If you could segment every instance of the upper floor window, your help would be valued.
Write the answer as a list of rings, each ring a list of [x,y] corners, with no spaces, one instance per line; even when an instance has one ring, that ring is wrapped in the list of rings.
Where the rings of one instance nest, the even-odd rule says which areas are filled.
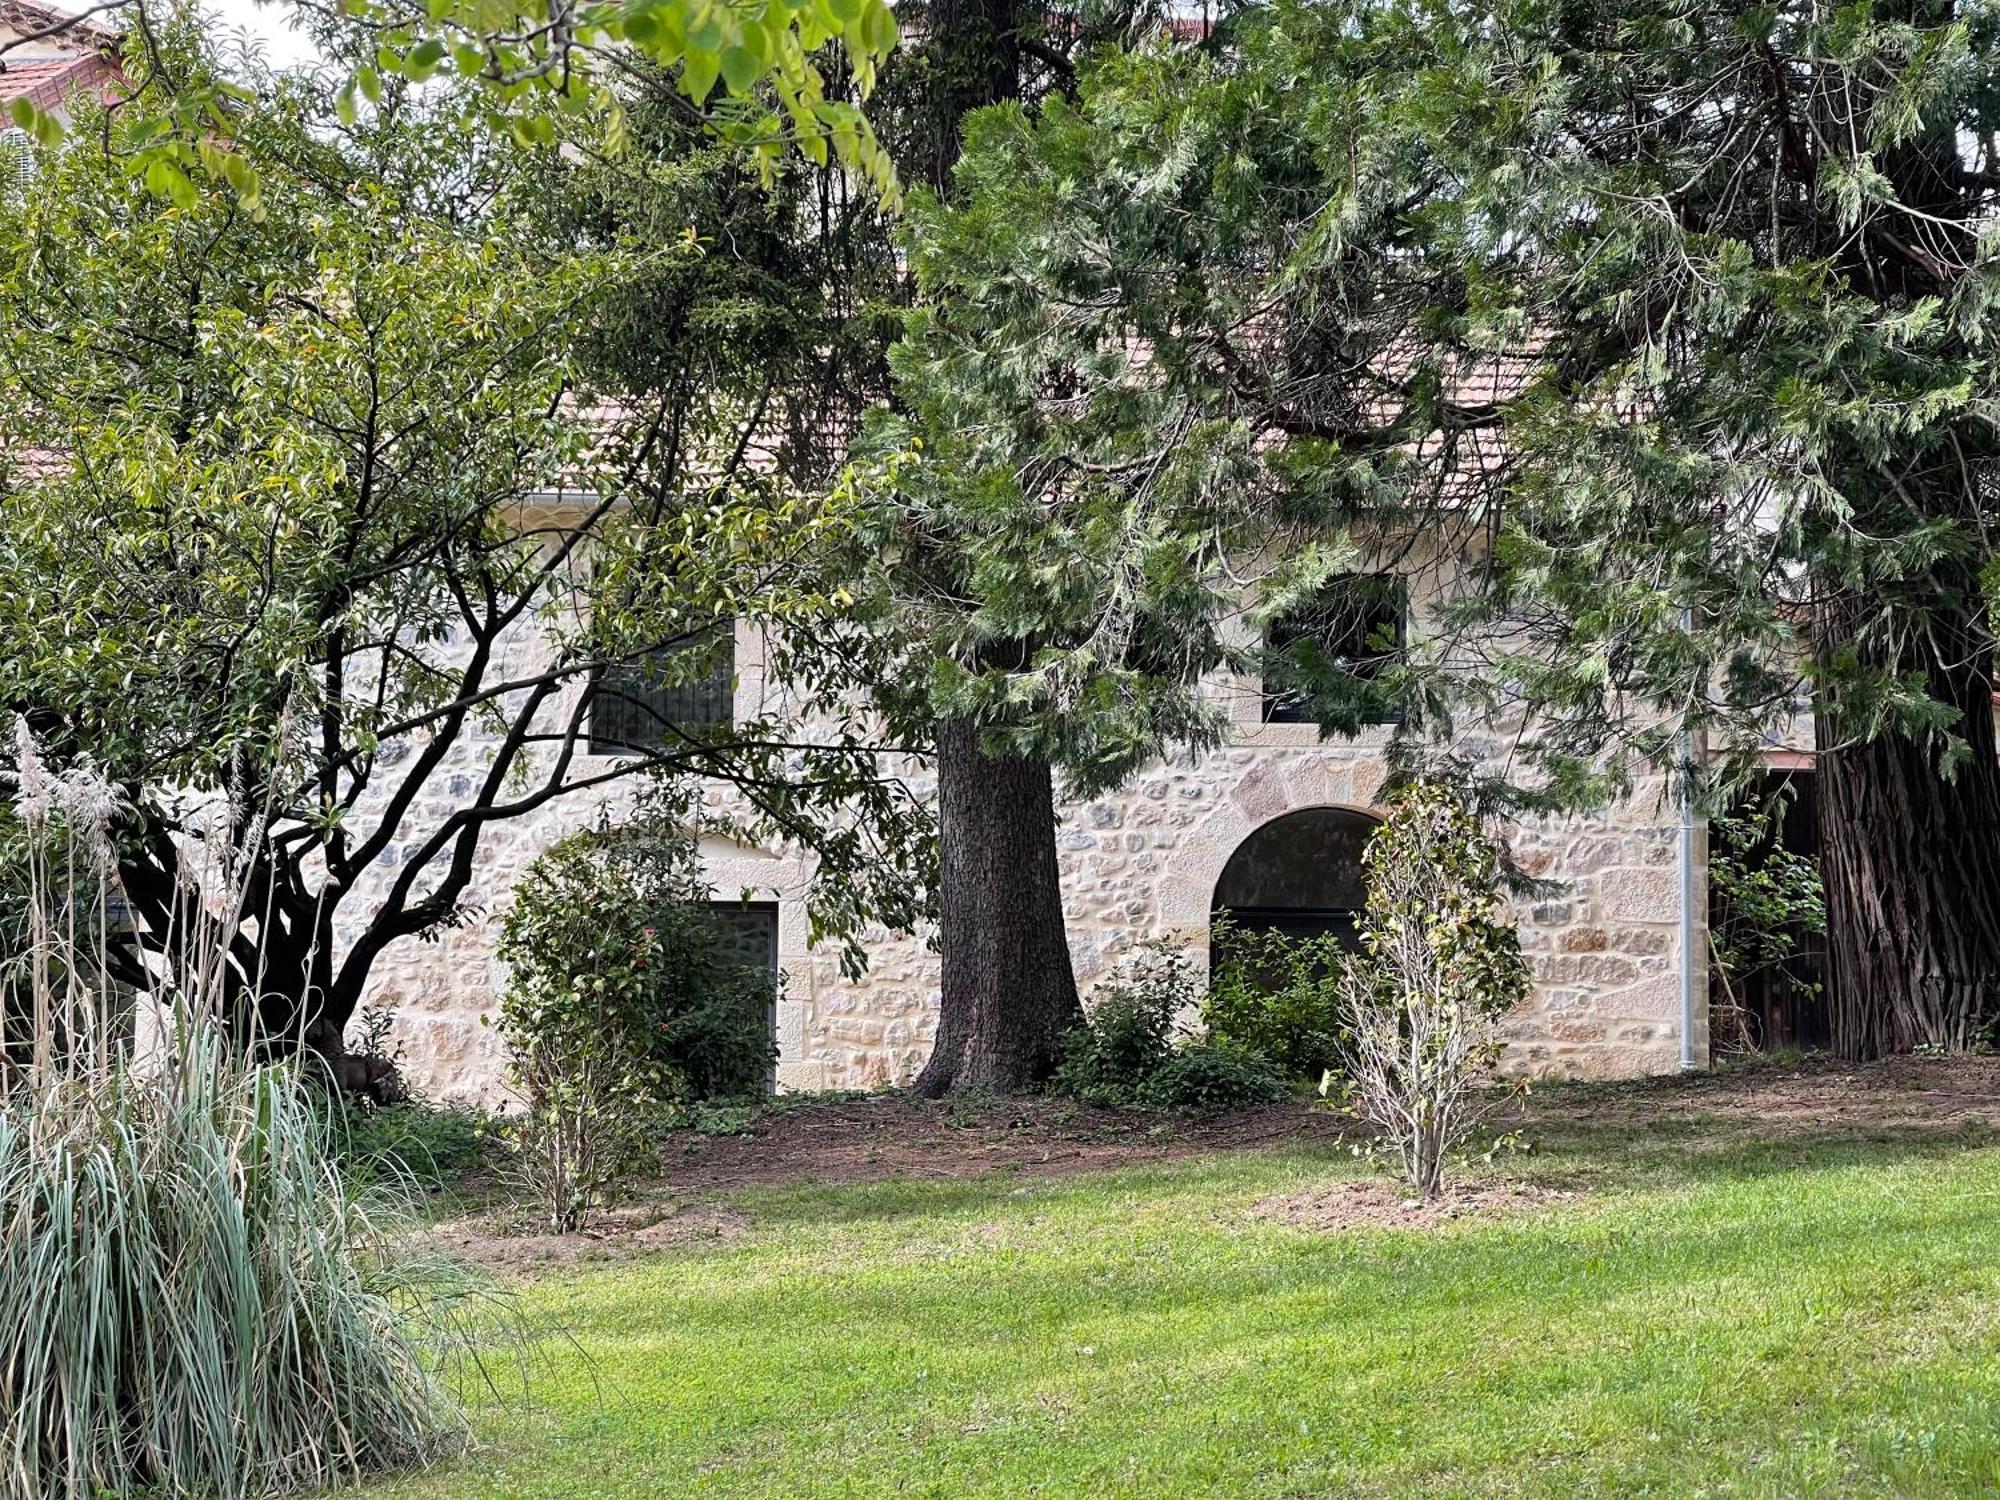
[[[0,198],[11,196],[14,192],[25,190],[32,179],[35,169],[35,160],[27,131],[14,127],[0,128]]]
[[[734,631],[728,623],[697,639],[675,643],[648,654],[644,659],[608,670],[598,685],[589,711],[588,737],[591,753],[611,754],[658,749],[674,740],[679,733],[707,726],[727,726],[733,722],[735,667]]]
[[[1407,594],[1403,579],[1392,573],[1342,575],[1330,580],[1310,605],[1272,623],[1267,637],[1261,718],[1268,723],[1326,723],[1334,726],[1397,722],[1401,716],[1391,697],[1377,687],[1384,672],[1401,659],[1406,639]]]

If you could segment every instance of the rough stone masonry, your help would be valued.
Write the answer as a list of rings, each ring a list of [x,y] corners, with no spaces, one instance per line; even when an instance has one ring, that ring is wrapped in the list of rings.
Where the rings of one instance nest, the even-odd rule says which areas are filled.
[[[1115,795],[1063,806],[1058,837],[1072,952],[1086,990],[1138,944],[1157,937],[1179,942],[1204,963],[1217,882],[1232,854],[1259,828],[1298,810],[1323,806],[1377,812],[1388,729],[1372,729],[1353,741],[1323,741],[1314,725],[1262,722],[1255,685],[1219,683],[1234,729],[1226,747],[1154,765]],[[1679,1062],[1678,817],[1664,785],[1655,780],[1602,814],[1531,821],[1507,831],[1517,861],[1527,872],[1557,883],[1559,894],[1518,905],[1522,941],[1536,975],[1533,995],[1510,1020],[1505,1066],[1518,1073],[1606,1078],[1669,1071]],[[778,1085],[788,1090],[864,1088],[908,1080],[924,1061],[937,1022],[939,965],[925,934],[872,933],[869,971],[858,981],[844,978],[834,955],[809,948],[803,894],[811,871],[798,855],[709,839],[703,853],[717,892],[774,903],[783,992],[777,1008]],[[435,1098],[496,1102],[504,1093],[504,1063],[495,1034],[481,1020],[495,1009],[505,978],[492,952],[497,921],[524,866],[557,837],[596,818],[604,798],[582,795],[492,829],[482,849],[473,921],[432,941],[398,944],[381,961],[369,1001],[394,1013],[393,1035],[413,1084]],[[484,752],[474,737],[455,749],[413,822],[444,816],[465,792]],[[764,693],[757,641],[739,634],[737,700],[746,714],[761,706]],[[1461,749],[1500,755],[1505,725]],[[1696,1058],[1706,1057],[1705,1012],[1694,1039]],[[1706,938],[1698,924],[1691,961],[1701,966]],[[1706,900],[1698,881],[1697,917]]]

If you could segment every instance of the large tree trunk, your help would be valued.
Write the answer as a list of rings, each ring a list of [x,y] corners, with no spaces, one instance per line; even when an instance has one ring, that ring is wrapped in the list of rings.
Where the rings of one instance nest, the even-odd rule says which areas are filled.
[[[939,727],[936,750],[942,868],[940,939],[942,961],[939,1027],[931,1056],[914,1087],[930,1098],[961,1088],[1019,1089],[1046,1079],[1058,1060],[1062,1034],[1081,1017],[1060,896],[1051,766],[1044,761],[990,758],[980,749],[978,729],[968,720],[948,720]],[[973,109],[1014,99],[1021,93],[1020,0],[931,0],[921,19],[928,115],[904,162],[943,194],[961,148],[963,116]]]
[[[961,152],[963,117],[973,109],[1017,99],[1021,90],[1021,30],[1023,15],[1019,0],[931,0],[915,21],[924,35],[919,51],[925,75],[925,118],[905,152],[903,164],[942,195],[949,190],[951,171]]]
[[[941,1013],[933,1053],[914,1087],[927,1098],[969,1086],[1013,1091],[1046,1078],[1058,1059],[1062,1034],[1081,1017],[1061,905],[1051,770],[1045,761],[994,758],[982,752],[977,726],[961,718],[940,726],[937,751],[942,872],[940,945],[942,956]]]
[[[2000,1014],[2000,761],[1996,761],[1990,655],[1974,645],[1960,662],[1931,670],[1930,693],[1958,708],[1969,753],[1948,780],[1940,773],[1935,753],[1893,734],[1842,748],[1825,749],[1838,724],[1822,714],[1817,783],[1830,964],[1828,1002],[1833,1050],[1845,1058],[1866,1059],[1923,1046],[1964,1052]]]

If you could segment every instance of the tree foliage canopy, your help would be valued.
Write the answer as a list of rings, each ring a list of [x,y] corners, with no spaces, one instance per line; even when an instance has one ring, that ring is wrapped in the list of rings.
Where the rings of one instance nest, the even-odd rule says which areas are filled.
[[[1546,741],[1554,755],[1592,756],[1613,736],[1659,760],[1678,730],[1704,731],[1724,760],[1740,762],[1809,699],[1838,720],[1832,744],[1892,734],[1935,743],[1947,766],[1960,753],[1959,708],[1937,676],[1991,648],[1979,580],[1989,569],[1999,345],[1995,342],[1994,12],[1983,5],[1574,7],[1536,2],[1498,7],[1488,31],[1446,55],[1456,106],[1438,140],[1464,142],[1466,198],[1487,227],[1476,269],[1479,298],[1532,354],[1507,422],[1511,519],[1499,605],[1532,626],[1535,649],[1507,661],[1557,720]]]
[[[475,105],[488,124],[504,126],[523,147],[555,145],[577,120],[599,120],[607,147],[621,149],[626,128],[624,83],[632,71],[670,69],[686,116],[773,170],[792,147],[823,166],[833,161],[871,182],[885,203],[897,194],[895,169],[860,106],[899,38],[894,9],[884,0],[601,0],[582,5],[552,6],[531,0],[289,0],[295,17],[343,67],[335,107],[341,123],[353,126],[402,83],[425,84],[441,77],[472,85]],[[114,119],[98,121],[103,139],[129,161],[156,197],[186,206],[202,184],[226,185],[253,206],[261,191],[256,160],[230,145],[255,96],[242,82],[210,68],[190,68],[181,33],[207,24],[191,0],[100,0],[86,11],[93,33],[54,21],[0,47],[0,65],[15,48],[69,31],[79,43],[110,21],[124,32],[118,49],[128,82]],[[9,102],[10,122],[50,147],[64,134],[60,117],[24,94]]]
[[[823,932],[851,939],[866,914],[922,909],[927,824],[881,767],[859,721],[824,723],[807,739],[782,699],[745,721],[693,730],[663,723],[657,746],[614,758],[590,753],[591,712],[615,671],[644,657],[666,681],[708,670],[698,646],[738,622],[790,625],[844,608],[840,580],[827,572],[857,501],[850,488],[807,493],[746,462],[723,417],[746,380],[607,409],[584,369],[598,291],[643,260],[696,264],[704,249],[681,241],[641,252],[549,235],[540,204],[559,162],[489,148],[453,98],[399,97],[367,126],[342,130],[308,82],[289,86],[238,143],[256,155],[264,187],[259,214],[221,186],[166,209],[86,137],[43,156],[25,194],[0,207],[0,455],[1,698],[32,717],[61,754],[90,753],[128,791],[133,808],[120,863],[141,926],[154,932],[191,865],[252,866],[246,910],[223,913],[239,983],[271,1000],[268,1031],[342,1025],[384,948],[464,919],[485,829],[653,764],[719,777],[736,787],[744,821],[820,855]]]
[[[1218,667],[1256,675],[1264,625],[1364,561],[1435,553],[1439,526],[1478,530],[1478,514],[1442,515],[1441,476],[1492,413],[1466,404],[1458,372],[1472,355],[1429,333],[1426,320],[1459,297],[1457,268],[1411,253],[1428,241],[1422,137],[1378,105],[1364,49],[1306,77],[1310,48],[1343,46],[1338,22],[1307,9],[1286,12],[1308,37],[1261,25],[1243,31],[1240,51],[1197,53],[1163,43],[1101,57],[1084,71],[1077,102],[1051,97],[1032,118],[1016,105],[974,115],[949,202],[914,194],[906,240],[920,298],[893,359],[902,409],[877,423],[876,440],[922,451],[894,498],[889,590],[920,643],[896,683],[910,713],[975,717],[996,749],[1048,759],[1084,790],[1112,786],[1166,746],[1215,742],[1228,707],[1196,690]],[[1311,688],[1328,727],[1352,731],[1388,689],[1414,694],[1414,673],[1382,684],[1327,661]]]

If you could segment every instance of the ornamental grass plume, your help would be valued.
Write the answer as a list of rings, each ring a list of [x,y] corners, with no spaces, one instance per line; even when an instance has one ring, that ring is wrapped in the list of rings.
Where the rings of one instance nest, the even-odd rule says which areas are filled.
[[[52,774],[27,725],[16,724],[14,812],[21,832],[17,886],[27,920],[11,924],[0,987],[0,1377],[0,1497],[79,1500],[124,1493],[234,1500],[341,1482],[448,1450],[465,1436],[446,1370],[482,1288],[462,1268],[401,1249],[394,1200],[355,1191],[338,1172],[317,1094],[291,1066],[251,1064],[217,1021],[225,966],[200,950],[219,928],[186,901],[187,941],[148,943],[179,960],[146,994],[121,993],[106,962],[117,795],[89,764]],[[134,1049],[134,1009],[151,1005],[161,1046],[143,1058]]]

